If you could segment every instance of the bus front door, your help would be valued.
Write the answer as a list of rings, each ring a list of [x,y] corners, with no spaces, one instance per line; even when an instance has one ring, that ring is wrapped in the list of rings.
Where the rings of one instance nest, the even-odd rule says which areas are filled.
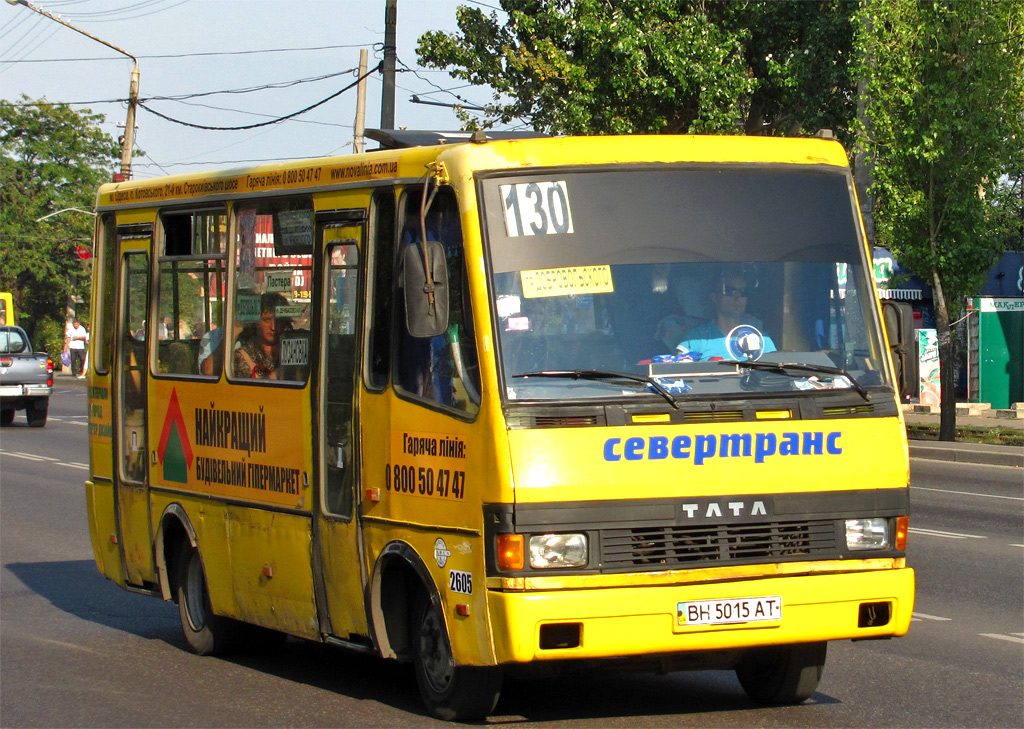
[[[146,321],[149,304],[149,255],[147,250],[127,250],[125,246],[139,244],[148,248],[149,240],[122,240],[121,269],[119,279],[119,313],[117,331],[119,346],[115,369],[115,386],[120,407],[114,409],[117,454],[116,495],[117,537],[127,584],[139,586],[155,582],[150,520],[147,421],[148,331]]]
[[[355,400],[359,343],[357,323],[361,320],[359,255],[363,226],[339,222],[335,224],[321,223],[320,233],[325,253],[324,279],[322,283],[322,345],[321,349],[319,421],[320,505],[316,526],[316,555],[320,562],[317,585],[327,609],[320,614],[321,631],[344,641],[362,642],[361,637],[369,635],[363,595],[367,577],[363,565],[358,515],[359,476]]]

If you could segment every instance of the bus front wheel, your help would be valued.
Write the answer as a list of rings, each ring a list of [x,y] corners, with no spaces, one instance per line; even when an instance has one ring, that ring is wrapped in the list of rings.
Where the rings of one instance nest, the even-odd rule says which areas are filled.
[[[743,658],[735,670],[740,683],[749,697],[759,702],[773,704],[795,704],[803,702],[814,693],[822,675],[826,658],[827,642],[771,647],[750,650]]]
[[[429,598],[422,598],[413,625],[414,661],[417,684],[424,702],[431,714],[440,719],[448,721],[467,721],[485,718],[493,709],[498,701],[502,680],[501,670],[496,667],[456,666],[442,615],[438,607]]]
[[[205,575],[199,551],[186,541],[180,550],[177,563],[179,571],[177,593],[180,620],[184,636],[191,650],[198,655],[216,655],[229,649],[234,642],[236,631],[234,621],[214,614],[211,608]]]

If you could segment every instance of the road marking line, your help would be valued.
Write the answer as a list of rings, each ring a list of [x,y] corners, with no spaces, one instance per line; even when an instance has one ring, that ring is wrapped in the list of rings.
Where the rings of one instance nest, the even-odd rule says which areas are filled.
[[[916,528],[909,528],[910,533],[929,536],[934,536],[943,538],[958,539],[986,539],[987,537],[978,535],[964,534],[944,531]]]
[[[76,462],[63,462],[56,458],[36,455],[20,452],[13,452],[0,450],[0,454],[21,458],[28,460],[40,462],[48,462],[53,463],[59,466],[67,467],[79,470],[88,470],[90,465]]]
[[[951,618],[935,616],[918,612],[912,612],[912,618],[929,620],[938,621],[951,621]]]
[[[68,417],[57,417],[49,416],[49,421],[73,424],[78,425],[86,425],[88,424],[85,420],[72,419],[76,416]],[[84,418],[87,416],[81,416]]]
[[[949,490],[915,486],[911,486],[911,490],[922,490],[957,495],[975,496],[979,497],[1010,500],[1024,501],[1024,497],[1009,496],[986,494],[971,492],[955,491]]]
[[[50,459],[32,454],[23,453],[19,452],[10,452],[2,451],[7,455],[24,458],[29,460],[40,461],[46,461]]]
[[[1020,643],[1024,644],[1024,637],[1016,637],[1012,635],[1008,635],[985,633],[980,634],[980,636],[985,637],[1012,642]]]

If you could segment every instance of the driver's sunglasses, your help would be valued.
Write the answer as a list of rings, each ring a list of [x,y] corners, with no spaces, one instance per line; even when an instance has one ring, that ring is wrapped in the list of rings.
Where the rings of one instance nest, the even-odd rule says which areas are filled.
[[[743,287],[731,286],[723,284],[722,289],[722,294],[725,296],[747,297],[747,288]]]

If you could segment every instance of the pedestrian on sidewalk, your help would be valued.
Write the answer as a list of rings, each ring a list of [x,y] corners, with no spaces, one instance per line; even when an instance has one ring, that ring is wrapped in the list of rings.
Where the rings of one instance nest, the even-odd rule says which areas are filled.
[[[71,357],[71,365],[72,375],[80,379],[84,378],[84,369],[86,346],[89,337],[89,333],[76,317],[73,321],[70,331],[70,338],[68,346]]]

